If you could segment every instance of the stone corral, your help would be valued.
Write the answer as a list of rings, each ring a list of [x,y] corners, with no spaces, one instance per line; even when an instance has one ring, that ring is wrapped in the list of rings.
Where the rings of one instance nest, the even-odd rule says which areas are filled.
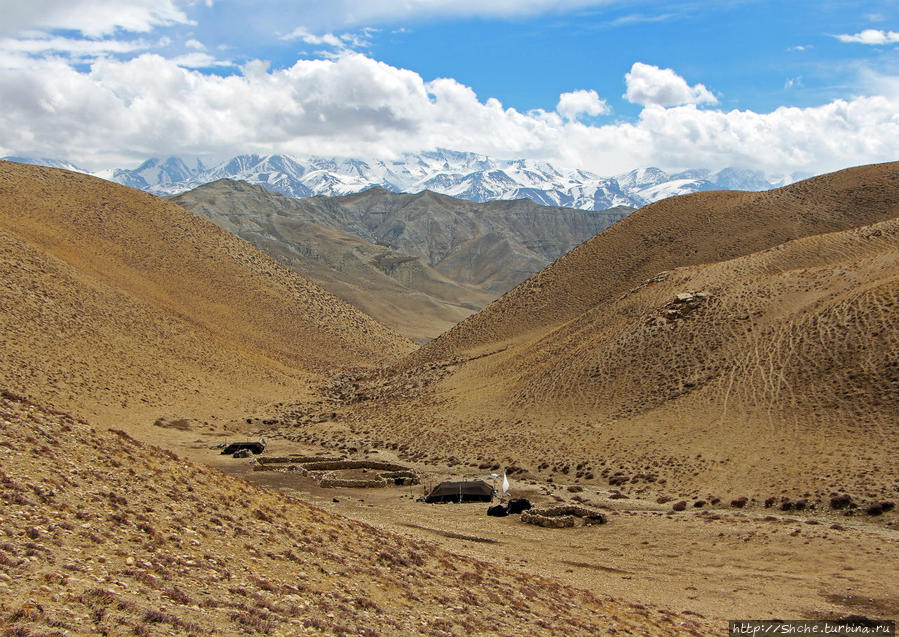
[[[338,458],[326,458],[318,456],[284,456],[258,458],[253,464],[254,471],[270,471],[295,472],[319,481],[319,486],[326,488],[381,488],[389,486],[402,486],[420,484],[420,477],[405,466],[393,463],[370,460],[349,460]],[[378,472],[370,476],[348,478],[340,476],[340,472],[353,470],[372,471]]]
[[[604,524],[606,520],[600,512],[576,505],[560,505],[555,507],[539,508],[523,511],[521,515],[522,522],[549,528],[569,528],[577,526],[584,526]]]

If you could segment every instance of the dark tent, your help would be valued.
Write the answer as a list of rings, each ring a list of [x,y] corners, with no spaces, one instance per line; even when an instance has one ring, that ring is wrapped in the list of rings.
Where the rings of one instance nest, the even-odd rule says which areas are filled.
[[[438,485],[426,496],[425,501],[429,503],[452,502],[491,502],[494,492],[493,487],[481,480],[474,481],[452,482],[443,482]]]

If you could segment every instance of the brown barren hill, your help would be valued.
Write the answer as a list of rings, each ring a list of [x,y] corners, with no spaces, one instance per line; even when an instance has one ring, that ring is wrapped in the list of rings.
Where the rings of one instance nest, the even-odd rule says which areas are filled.
[[[379,366],[415,349],[413,344],[213,224],[149,194],[76,173],[0,161],[0,385],[107,422],[168,414],[204,416],[223,408],[245,413],[253,404],[306,393],[310,381],[336,366]]]
[[[690,196],[645,209],[644,223],[651,213],[697,211],[700,201],[727,232],[719,237],[722,248],[693,241],[703,263],[655,270],[677,260],[667,239],[653,246],[644,235],[622,236],[629,219],[584,245],[441,340],[451,353],[478,343],[489,348],[415,366],[416,353],[390,374],[373,377],[348,407],[350,431],[371,431],[401,445],[408,457],[443,459],[451,449],[453,463],[479,467],[511,465],[558,480],[608,483],[629,493],[712,499],[738,496],[811,499],[825,507],[833,493],[850,493],[858,500],[894,500],[899,478],[896,460],[899,448],[899,268],[899,164],[845,171],[764,196],[735,193]],[[766,244],[787,233],[808,235],[740,256],[721,259],[743,245],[734,238],[748,223],[749,241]],[[789,201],[792,207],[766,208],[769,219],[789,211],[797,220],[764,223],[762,212],[737,201]],[[812,233],[814,226],[824,229],[890,215],[895,218],[838,232]],[[709,201],[717,201],[738,218],[729,226]],[[485,334],[479,342],[469,330],[481,324]],[[606,235],[631,248],[613,250]],[[587,298],[604,289],[603,298],[589,305]],[[439,341],[427,353],[443,352]],[[712,231],[699,230],[711,244]],[[533,316],[524,312],[534,298]]]
[[[411,363],[440,360],[467,351],[490,351],[509,341],[538,336],[601,303],[606,303],[662,272],[677,267],[717,262],[749,254],[804,236],[839,231],[899,216],[899,162],[857,167],[799,182],[790,186],[766,192],[706,192],[670,198],[641,209],[595,236],[420,350],[410,359]]]

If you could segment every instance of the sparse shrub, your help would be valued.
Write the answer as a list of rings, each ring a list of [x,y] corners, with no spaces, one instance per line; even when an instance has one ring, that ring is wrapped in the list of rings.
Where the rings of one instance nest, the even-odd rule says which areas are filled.
[[[270,592],[276,592],[278,588],[277,586],[261,578],[253,576],[251,579],[260,589]]]
[[[193,602],[189,595],[188,595],[176,587],[172,587],[174,588],[165,591],[163,595],[176,602],[183,605],[188,605],[193,603]]]
[[[263,634],[271,634],[274,629],[274,624],[267,614],[260,614],[249,612],[236,611],[230,614],[231,620],[247,629],[250,629]]]
[[[271,523],[275,521],[271,516],[260,509],[253,509],[253,517],[261,521]]]
[[[852,501],[851,497],[847,494],[831,497],[830,504],[831,508],[836,509],[844,509],[852,506]]]
[[[371,610],[380,611],[379,607],[376,603],[365,597],[358,597],[353,600],[353,602],[356,606],[361,609],[367,609]]]
[[[140,624],[133,624],[131,627],[135,634],[139,637],[151,637],[152,633],[148,628]]]

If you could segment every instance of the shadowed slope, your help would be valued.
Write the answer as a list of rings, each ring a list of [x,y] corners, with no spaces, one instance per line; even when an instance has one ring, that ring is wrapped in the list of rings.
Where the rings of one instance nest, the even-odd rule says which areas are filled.
[[[306,390],[311,377],[337,365],[378,365],[412,350],[414,345],[214,225],[154,196],[79,174],[0,161],[0,323],[2,383],[16,391],[44,398],[108,422],[125,413],[133,419],[143,410],[176,409],[198,414],[230,402],[235,408],[242,401],[270,400]]]
[[[439,360],[467,350],[493,348],[504,342],[538,335],[573,318],[600,303],[606,303],[661,272],[676,267],[716,262],[756,252],[802,236],[838,231],[899,216],[899,162],[854,168],[800,182],[784,188],[760,193],[728,192],[708,192],[671,198],[643,208],[578,247],[477,314],[415,353],[410,362]]]

